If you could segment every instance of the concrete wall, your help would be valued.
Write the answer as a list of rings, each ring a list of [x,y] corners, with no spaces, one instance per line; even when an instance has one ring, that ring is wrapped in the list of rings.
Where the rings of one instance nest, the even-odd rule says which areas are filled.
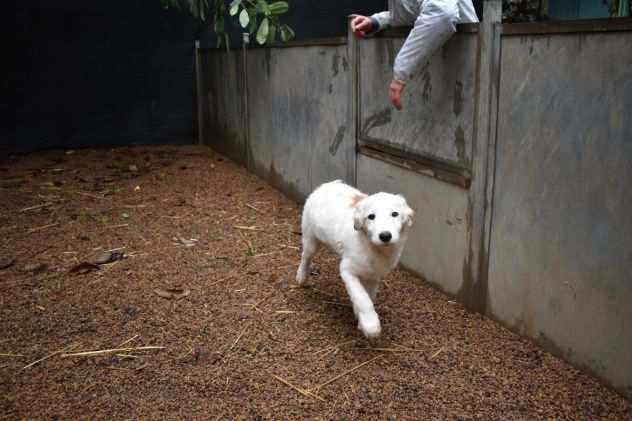
[[[200,87],[198,91],[198,100],[201,130],[203,143],[224,154],[233,160],[243,165],[247,165],[246,144],[246,125],[244,96],[243,57],[239,50],[232,50],[228,53],[223,50],[198,50],[200,72],[198,76],[200,80]]]
[[[350,95],[350,72],[346,45],[338,39],[326,45],[307,45],[299,43],[289,47],[265,48],[250,48],[247,54],[246,74],[243,73],[243,56],[241,51],[200,50],[203,99],[201,110],[204,143],[242,164],[294,199],[301,201],[319,184],[336,179],[353,182],[355,173],[355,158],[354,143],[351,130]]]
[[[400,36],[387,36],[358,41],[359,73],[359,141],[371,141],[424,157],[441,161],[469,170],[471,161],[475,96],[477,34],[461,32],[456,35],[439,51],[432,58],[428,66],[404,89],[403,100],[405,112],[396,112],[388,99],[388,87],[391,80],[394,60],[405,39]]]
[[[632,395],[632,219],[632,124],[630,118],[632,107],[632,54],[622,53],[632,51],[632,32],[612,33],[503,36],[498,125],[489,270],[487,311],[492,316],[569,360],[592,371],[628,396]]]
[[[346,45],[327,45],[290,48],[269,48],[253,49],[248,56],[248,88],[249,98],[250,162],[252,170],[295,199],[301,201],[319,184],[336,179],[342,179],[353,183],[355,153],[351,130],[350,103],[349,99],[350,73]]]
[[[593,374],[628,398],[632,398],[632,334],[632,279],[628,267],[632,261],[632,223],[628,213],[632,205],[632,122],[627,115],[632,107],[632,55],[623,53],[632,50],[632,20],[618,20],[611,23],[496,24],[493,16],[500,16],[500,1],[489,0],[483,24],[465,27],[431,59],[427,70],[407,88],[404,112],[390,111],[386,92],[393,58],[406,33],[396,32],[363,41],[348,37],[348,43],[307,44],[249,50],[245,68],[238,52],[205,51],[204,74],[203,135],[206,143],[238,160],[293,198],[301,200],[319,183],[339,177],[370,193],[382,190],[403,193],[416,210],[415,223],[401,263],[447,293]],[[246,75],[247,89],[240,82]]]

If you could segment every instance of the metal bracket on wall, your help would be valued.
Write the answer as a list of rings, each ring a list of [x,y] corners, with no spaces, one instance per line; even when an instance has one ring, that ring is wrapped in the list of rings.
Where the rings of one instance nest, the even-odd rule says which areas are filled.
[[[358,141],[357,152],[375,159],[381,160],[408,170],[416,172],[423,175],[436,178],[440,180],[466,189],[470,187],[471,179],[471,171],[436,159],[430,158],[384,145],[382,142],[375,142],[368,140],[362,139]]]
[[[196,93],[195,91],[197,106],[197,115],[198,137],[198,144],[203,144],[204,137],[203,128],[203,124],[202,97],[201,93],[202,85],[201,73],[200,52],[200,41],[196,40],[194,45],[195,53],[195,66],[196,88]]]
[[[498,111],[498,88],[500,80],[500,44],[499,29],[502,13],[502,0],[489,0],[484,3],[484,17],[479,29],[478,68],[476,87],[475,125],[472,162],[472,185],[468,193],[467,238],[468,247],[463,271],[464,280],[460,298],[468,308],[485,314],[487,307],[487,286],[491,223],[493,212],[492,204],[494,184],[496,139]]]
[[[372,37],[379,38],[406,38],[413,27],[393,27],[372,35]],[[478,33],[479,29],[479,23],[462,23],[456,25],[456,33]]]
[[[632,31],[632,17],[625,17],[623,18],[595,19],[590,20],[570,21],[542,22],[514,23],[503,24],[499,25],[501,35],[531,35],[540,34],[544,35],[570,33],[603,32],[609,32]]]
[[[242,64],[243,68],[242,73],[243,110],[244,126],[245,130],[244,149],[243,153],[245,158],[246,168],[250,170],[252,168],[250,152],[250,131],[249,110],[248,99],[249,95],[248,90],[247,53],[250,37],[249,33],[245,32],[242,35]]]
[[[358,108],[359,106],[359,47],[358,42],[351,29],[351,20],[357,15],[349,15],[347,26],[348,30],[347,39],[348,56],[351,64],[351,81],[348,93],[349,97],[351,129],[351,138],[354,144],[353,150],[356,152],[353,158],[353,185],[357,186],[357,164],[359,129],[360,125]]]

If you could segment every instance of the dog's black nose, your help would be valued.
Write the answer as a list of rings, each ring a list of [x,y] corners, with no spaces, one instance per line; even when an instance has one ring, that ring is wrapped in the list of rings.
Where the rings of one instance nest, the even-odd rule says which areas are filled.
[[[385,243],[387,243],[391,240],[392,236],[392,235],[390,232],[386,231],[385,232],[381,232],[379,235],[380,240]]]

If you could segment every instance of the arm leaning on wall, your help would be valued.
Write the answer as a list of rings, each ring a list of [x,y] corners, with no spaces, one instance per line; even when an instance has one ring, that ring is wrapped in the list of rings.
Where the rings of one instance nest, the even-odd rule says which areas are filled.
[[[377,32],[389,28],[392,24],[391,13],[388,11],[383,11],[385,12],[376,13],[370,16],[371,21],[373,25],[371,33]]]
[[[460,20],[459,11],[459,1],[468,3],[464,5],[465,16],[462,17],[469,21],[477,21],[473,7],[469,0],[424,0],[420,7],[419,15],[410,14],[412,7],[401,7],[395,15],[392,10],[375,14],[370,17],[372,27],[369,33],[385,29],[391,26],[399,26],[411,24],[414,18],[414,26],[395,60],[393,71],[393,80],[389,87],[389,98],[397,110],[402,110],[401,96],[405,86],[414,75],[420,71],[434,51],[441,47],[456,31],[456,23]],[[396,6],[404,6],[402,3]],[[392,18],[399,15],[397,19]]]
[[[459,20],[458,0],[426,0],[423,4],[419,15],[415,21],[414,26],[397,56],[394,65],[394,79],[402,84],[406,84],[423,66],[432,54],[446,42],[456,31],[456,24]]]

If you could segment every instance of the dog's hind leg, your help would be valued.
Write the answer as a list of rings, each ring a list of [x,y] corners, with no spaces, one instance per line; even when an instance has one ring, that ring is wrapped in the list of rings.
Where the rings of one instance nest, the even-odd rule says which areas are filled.
[[[316,253],[320,247],[320,241],[312,234],[307,230],[303,230],[302,237],[303,248],[302,253],[301,262],[296,275],[296,280],[299,285],[303,285],[309,273],[311,261],[313,257]]]

